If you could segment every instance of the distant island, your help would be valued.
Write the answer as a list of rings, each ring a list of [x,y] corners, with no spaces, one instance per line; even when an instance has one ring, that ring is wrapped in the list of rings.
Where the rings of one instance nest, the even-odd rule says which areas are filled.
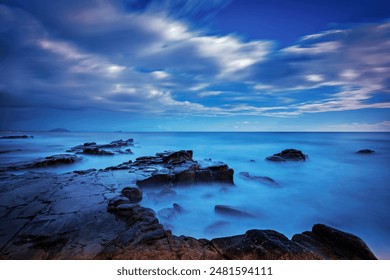
[[[68,130],[63,128],[56,128],[48,131],[49,132],[72,132]]]

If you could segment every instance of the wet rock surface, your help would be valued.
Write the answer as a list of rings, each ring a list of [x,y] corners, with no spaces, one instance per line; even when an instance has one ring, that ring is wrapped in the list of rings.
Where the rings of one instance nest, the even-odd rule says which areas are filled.
[[[159,153],[155,156],[139,158],[134,162],[123,163],[119,169],[90,170],[60,174],[37,172],[30,172],[19,175],[0,172],[0,258],[5,259],[196,259],[362,259],[375,258],[365,243],[356,236],[322,225],[315,225],[312,231],[296,235],[290,240],[280,233],[270,230],[249,230],[245,234],[208,240],[184,236],[175,236],[160,223],[158,216],[180,215],[186,210],[176,203],[159,214],[138,204],[143,194],[141,190],[135,186],[136,182],[161,174],[170,175],[167,185],[172,184],[179,187],[199,182],[199,175],[207,182],[226,183],[233,184],[233,172],[226,164],[211,162],[201,163],[193,160],[191,151]],[[172,189],[160,187],[156,189],[160,197],[171,193]],[[227,224],[223,222],[209,226],[208,231]],[[224,211],[241,211],[224,205]]]
[[[286,149],[281,152],[268,157],[266,159],[270,161],[280,162],[289,161],[305,161],[308,157],[308,156],[302,153],[302,151],[294,149]]]
[[[50,167],[65,164],[72,164],[81,159],[78,156],[69,154],[60,154],[58,155],[49,156],[44,158],[39,158],[35,160],[23,162],[15,163],[11,165],[3,167],[0,167],[0,171],[13,171],[20,170],[37,168],[46,167]]]

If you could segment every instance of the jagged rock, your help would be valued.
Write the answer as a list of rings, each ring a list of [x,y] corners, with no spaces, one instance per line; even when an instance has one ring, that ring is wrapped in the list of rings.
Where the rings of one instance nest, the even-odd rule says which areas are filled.
[[[0,171],[15,170],[19,170],[36,168],[47,167],[65,164],[70,164],[74,163],[80,159],[80,158],[74,155],[66,154],[61,154],[57,155],[50,156],[43,158],[39,158],[35,160],[26,162],[22,162],[16,163],[12,165],[0,168]]]
[[[272,156],[266,158],[267,160],[280,162],[285,161],[304,161],[306,160],[308,156],[304,154],[300,151],[295,149],[286,149],[279,153],[275,154]]]
[[[282,234],[272,230],[248,230],[245,234],[221,238],[216,238],[211,240],[212,245],[222,254],[225,259],[244,260],[253,260],[260,259],[264,260],[291,259],[321,259],[309,250],[290,240]]]
[[[122,190],[121,192],[122,196],[126,197],[133,203],[137,203],[141,201],[142,199],[142,192],[139,188],[131,187],[127,187],[123,189]]]
[[[260,176],[252,175],[248,172],[240,172],[239,175],[242,178],[251,180],[264,184],[272,186],[280,187],[280,184],[271,178],[266,176]]]
[[[0,139],[24,139],[33,138],[33,136],[23,135],[10,135],[8,136],[1,136]]]
[[[98,144],[95,142],[87,142],[82,145],[80,145],[70,148],[72,149],[67,150],[67,152],[73,152],[79,154],[101,155],[113,155],[116,153],[114,152],[122,154],[125,153],[130,154],[132,153],[131,149],[127,149],[124,153],[122,150],[118,149],[119,148],[127,146],[131,146],[135,145],[133,139],[124,140],[120,139],[120,140],[113,141],[108,144]],[[107,151],[103,149],[117,149],[113,151]]]
[[[192,159],[193,153],[194,152],[182,150],[175,152],[170,152],[158,153],[153,157],[138,157],[131,167],[136,167],[140,169],[149,169],[153,168],[157,170],[147,177],[136,181],[137,186],[141,188],[146,187],[175,186],[178,185],[186,185],[208,183],[216,183],[233,184],[233,178],[234,170],[228,167],[225,163],[217,162],[210,162],[200,163]]]
[[[370,149],[364,149],[360,150],[356,153],[363,154],[370,154],[375,153],[375,151]]]
[[[252,214],[236,209],[230,206],[222,205],[216,205],[214,208],[215,212],[219,214],[231,216],[244,217],[254,217]]]
[[[346,259],[375,260],[376,258],[364,241],[355,235],[338,230],[322,224],[317,224],[313,226],[312,231],[308,231],[301,234],[294,235],[292,239],[295,242],[305,247],[309,248],[318,255],[325,259]]]

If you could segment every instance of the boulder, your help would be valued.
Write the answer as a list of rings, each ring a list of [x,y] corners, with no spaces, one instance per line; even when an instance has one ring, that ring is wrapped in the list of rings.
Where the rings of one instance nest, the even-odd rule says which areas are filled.
[[[114,155],[115,153],[124,154],[124,153],[128,154],[132,154],[132,153],[131,149],[127,149],[123,151],[117,148],[119,148],[128,146],[132,146],[135,144],[134,143],[133,139],[129,139],[125,140],[119,139],[121,140],[116,140],[111,142],[108,144],[98,144],[95,142],[87,142],[81,145],[76,146],[71,148],[72,149],[67,150],[67,152],[72,152],[80,154],[103,155]],[[112,151],[107,151],[103,149],[116,149]]]
[[[121,194],[122,196],[126,197],[133,203],[137,203],[141,201],[142,199],[142,192],[139,188],[133,187],[126,187],[122,189]]]
[[[310,249],[322,258],[327,259],[342,259],[349,260],[353,259],[360,260],[376,260],[375,256],[363,240],[352,234],[341,231],[322,224],[317,224],[313,226],[312,231],[308,231],[293,236],[292,241]]]
[[[304,161],[306,160],[308,156],[304,154],[299,150],[293,149],[286,149],[279,153],[275,154],[272,156],[266,158],[267,160],[279,162],[288,161]]]

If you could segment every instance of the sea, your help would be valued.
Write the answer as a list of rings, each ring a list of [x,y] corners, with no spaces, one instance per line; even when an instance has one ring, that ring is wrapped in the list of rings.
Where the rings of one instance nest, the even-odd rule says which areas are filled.
[[[234,169],[234,186],[202,185],[176,187],[177,197],[157,202],[151,194],[153,190],[145,189],[141,205],[151,208],[157,212],[176,203],[184,208],[184,213],[168,220],[160,219],[163,225],[175,234],[208,239],[218,237],[242,234],[251,229],[273,229],[291,238],[295,234],[310,230],[314,224],[322,223],[356,235],[363,239],[379,259],[390,259],[390,133],[383,133],[271,132],[170,132],[135,132],[114,132],[110,133],[94,132],[24,132],[12,134],[26,134],[34,137],[27,139],[0,139],[0,151],[13,151],[8,153],[0,153],[0,167],[16,162],[63,153],[69,148],[87,142],[108,143],[114,140],[133,138],[135,145],[131,148],[134,154],[107,156],[83,155],[83,160],[74,164],[39,170],[62,173],[93,168],[99,169],[119,164],[126,161],[168,150],[193,150],[195,160],[204,160],[211,159],[224,162]],[[297,149],[308,155],[306,162],[271,162],[264,159],[287,148]],[[251,214],[250,218],[222,215],[214,211],[215,205],[226,205]],[[240,177],[239,172],[247,172],[255,176],[267,176],[279,183],[278,187]],[[355,152],[362,149],[373,149],[374,154],[359,154]]]

